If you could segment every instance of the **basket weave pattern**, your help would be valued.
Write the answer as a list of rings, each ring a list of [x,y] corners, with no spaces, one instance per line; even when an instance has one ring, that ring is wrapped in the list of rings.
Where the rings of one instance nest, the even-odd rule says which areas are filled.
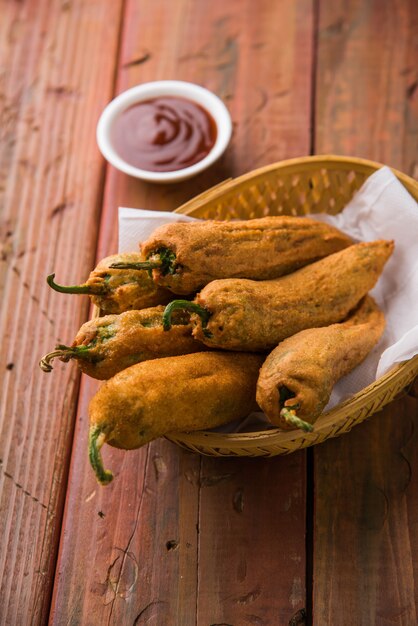
[[[177,212],[204,219],[248,219],[272,215],[303,215],[322,212],[335,214],[342,210],[369,175],[380,168],[380,164],[360,159],[330,156],[322,157],[307,157],[278,163],[225,182],[193,199],[178,209]],[[381,378],[336,407],[319,417],[311,434],[300,431],[284,431],[274,428],[257,432],[225,434],[210,432],[179,433],[171,434],[167,438],[189,450],[211,456],[271,456],[289,453],[346,433],[394,399],[418,375],[418,356],[395,367]],[[402,173],[393,171],[414,198],[418,201],[418,183]]]

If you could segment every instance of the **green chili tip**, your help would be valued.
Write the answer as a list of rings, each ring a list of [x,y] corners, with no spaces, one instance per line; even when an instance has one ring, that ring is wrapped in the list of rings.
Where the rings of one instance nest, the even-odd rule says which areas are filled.
[[[163,326],[164,330],[170,330],[172,325],[171,321],[171,317],[173,312],[178,309],[190,311],[192,313],[196,313],[200,316],[202,323],[202,329],[206,328],[208,322],[211,314],[208,310],[193,302],[186,300],[175,300],[167,305],[163,313]]]
[[[104,469],[102,458],[100,452],[100,450],[106,440],[106,436],[101,427],[96,425],[90,427],[89,436],[88,450],[90,463],[98,481],[101,485],[106,485],[113,480],[113,472]]]
[[[280,416],[289,424],[306,432],[313,432],[313,426],[307,422],[298,417],[295,411],[295,409],[299,407],[299,405],[296,405],[292,407],[283,407],[280,412]]]
[[[56,291],[61,293],[80,294],[84,294],[91,295],[98,294],[98,292],[88,285],[84,284],[80,285],[66,286],[61,285],[54,282],[55,274],[51,274],[46,279],[49,286]]]
[[[55,350],[47,354],[39,360],[39,365],[42,370],[47,373],[51,372],[53,368],[51,364],[55,358],[60,358],[62,361],[67,362],[72,358],[79,358],[81,355],[77,348],[72,348],[68,346],[62,345],[57,345]]]

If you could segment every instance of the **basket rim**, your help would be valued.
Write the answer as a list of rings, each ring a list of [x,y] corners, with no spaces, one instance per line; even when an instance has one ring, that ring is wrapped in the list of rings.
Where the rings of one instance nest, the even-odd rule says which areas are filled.
[[[259,178],[278,169],[282,170],[291,169],[295,166],[305,166],[306,169],[317,169],[321,164],[326,168],[333,164],[341,166],[345,169],[352,169],[356,166],[361,166],[363,170],[369,170],[370,174],[383,167],[388,167],[407,188],[413,188],[418,193],[418,181],[397,169],[379,162],[359,157],[352,157],[330,154],[298,157],[279,161],[250,171],[234,178],[230,177],[199,194],[177,208],[174,212],[188,215],[195,211],[208,202],[212,202],[219,196],[231,191],[237,186],[249,179],[255,182]]]
[[[174,443],[197,448],[201,454],[209,446],[220,449],[237,450],[243,447],[247,449],[271,446],[275,444],[285,446],[300,443],[300,448],[314,444],[321,434],[338,425],[347,419],[346,408],[349,404],[353,411],[361,409],[366,394],[369,402],[391,383],[405,376],[418,372],[418,355],[407,361],[397,364],[377,380],[324,413],[316,420],[314,430],[311,434],[296,430],[286,431],[274,428],[251,432],[231,433],[222,433],[210,431],[196,431],[185,433],[170,433],[165,437]],[[328,169],[335,166],[345,169],[368,171],[372,174],[386,164],[362,158],[328,154],[307,156],[279,161],[246,173],[235,178],[229,178],[193,198],[176,209],[175,213],[190,215],[209,202],[212,202],[227,192],[232,192],[234,188],[249,180],[254,181],[276,170],[292,169],[296,166],[308,170],[317,170],[319,166]],[[413,190],[418,198],[418,181],[398,170],[388,166],[408,190]],[[366,413],[364,418],[370,414]]]

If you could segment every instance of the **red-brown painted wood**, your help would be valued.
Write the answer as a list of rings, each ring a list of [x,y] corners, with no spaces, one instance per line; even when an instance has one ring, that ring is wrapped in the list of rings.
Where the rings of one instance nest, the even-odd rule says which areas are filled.
[[[269,460],[232,460],[202,459],[161,440],[141,450],[126,453],[108,448],[103,451],[108,465],[117,471],[115,481],[108,488],[98,488],[88,465],[86,451],[87,405],[96,385],[85,380],[82,391],[55,588],[51,623],[116,624],[127,623],[189,626],[215,624],[286,624],[305,607],[305,453]],[[99,257],[116,250],[116,209],[118,205],[171,210],[190,197],[222,179],[281,158],[305,154],[309,151],[313,25],[312,2],[220,2],[127,2],[117,83],[117,91],[147,80],[173,78],[199,82],[222,96],[233,115],[234,139],[223,160],[209,172],[187,183],[165,187],[147,185],[107,169],[104,209],[98,251]]]
[[[11,2],[2,0],[0,4],[0,206],[0,278],[1,300],[0,327],[1,343],[0,492],[0,623],[5,624],[43,624],[47,618],[60,530],[78,389],[78,375],[73,368],[58,368],[48,377],[38,367],[38,359],[59,341],[68,339],[87,315],[86,301],[53,293],[46,285],[45,276],[55,270],[61,282],[80,281],[93,261],[99,221],[103,168],[95,143],[94,130],[99,113],[112,92],[122,2],[93,0]]]
[[[405,398],[395,402],[347,435],[315,448],[315,503],[313,624],[381,626],[388,624],[407,626],[418,623],[417,612],[418,590],[416,584],[418,553],[418,539],[416,523],[418,516],[418,458],[416,440],[418,421],[418,401]],[[317,153],[332,152],[366,157],[387,163],[413,175],[417,176],[418,130],[418,4],[412,1],[384,3],[378,1],[320,2],[316,93],[316,149]]]
[[[293,617],[295,624],[299,624],[306,605],[305,574],[305,518],[304,514],[306,495],[305,472],[305,452],[297,452],[288,457],[280,457],[273,459],[249,459],[235,460],[203,459],[200,474],[198,581],[197,623],[202,625],[211,624],[290,624]]]
[[[124,11],[120,57],[117,53],[123,2],[88,0],[0,2],[0,143],[0,255],[2,370],[0,437],[0,529],[3,539],[0,555],[0,622],[44,624],[48,612],[78,389],[76,367],[58,364],[49,377],[37,370],[37,359],[58,341],[70,341],[87,314],[87,300],[53,293],[45,287],[44,276],[55,269],[60,282],[77,282],[86,276],[95,259],[116,250],[116,208],[120,204],[170,210],[214,183],[272,161],[309,152],[314,23],[311,1],[203,2],[127,1]],[[83,379],[51,617],[52,624],[232,624],[301,624],[305,602],[305,453],[269,460],[199,458],[163,440],[131,453],[105,448],[106,463],[116,471],[116,481],[105,490],[97,486],[86,459],[87,405],[98,384]],[[405,396],[347,435],[315,448],[314,624],[416,624],[417,464],[416,442],[417,400]],[[315,151],[372,157],[417,176],[417,5],[411,0],[393,3],[320,0],[317,38]],[[136,83],[159,78],[178,78],[202,83],[219,94],[229,106],[235,125],[233,141],[223,159],[204,175],[182,184],[164,187],[143,184],[107,168],[102,218],[99,229],[104,164],[95,145],[94,130],[100,111],[113,94]]]

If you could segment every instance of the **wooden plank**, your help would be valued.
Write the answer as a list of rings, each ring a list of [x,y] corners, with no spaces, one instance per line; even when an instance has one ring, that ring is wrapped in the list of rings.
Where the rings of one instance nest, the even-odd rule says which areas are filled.
[[[112,92],[121,2],[93,0],[10,2],[2,0],[0,4],[0,138],[0,206],[0,280],[1,298],[0,331],[2,339],[0,366],[2,373],[0,399],[0,529],[2,540],[0,555],[0,623],[5,624],[42,624],[47,619],[62,513],[78,388],[78,376],[74,370],[60,368],[50,377],[42,373],[37,364],[39,358],[59,341],[71,336],[87,313],[85,300],[56,295],[45,284],[45,277],[55,269],[61,282],[81,280],[94,257],[103,168],[95,143],[95,126],[99,112]]]
[[[407,626],[417,623],[418,590],[416,585],[418,546],[415,526],[418,512],[418,459],[416,441],[418,421],[417,400],[402,398],[347,435],[315,448],[315,527],[313,623],[344,626],[348,623],[364,626],[394,624]],[[418,7],[417,2],[387,3],[351,1],[321,2],[317,77],[316,148],[317,153],[332,152],[367,157],[387,163],[412,175],[417,174],[418,131],[418,92],[417,88],[418,46]]]
[[[416,585],[418,540],[415,526],[418,513],[417,412],[417,400],[404,399],[394,403],[347,436],[325,443],[315,453],[315,489],[314,614],[314,619],[319,623],[329,623],[344,626],[349,614],[355,624],[365,625],[398,624],[404,626],[417,623],[417,589]]]
[[[418,15],[417,3],[411,0],[399,3],[388,3],[383,6],[379,0],[364,2],[357,0],[329,2],[325,0],[320,3],[320,18],[318,40],[318,55],[316,95],[315,152],[345,154],[374,159],[400,169],[413,176],[417,176],[417,103],[418,99],[417,78],[417,46],[416,39]]]
[[[274,624],[303,624],[302,616],[305,612],[305,503],[306,495],[305,472],[305,452],[297,452],[288,457],[265,459],[203,459],[200,480],[198,576],[198,624],[263,625]]]
[[[294,615],[301,617],[305,601],[305,453],[269,460],[234,460],[202,459],[161,440],[153,443],[147,448],[129,453],[105,449],[106,460],[119,474],[112,485],[104,489],[97,487],[88,465],[85,446],[87,405],[96,384],[84,381],[79,410],[80,422],[76,434],[51,618],[51,623],[116,624],[124,623],[175,624],[253,624],[288,623]],[[287,0],[277,3],[265,0],[256,4],[248,2],[177,2],[168,4],[161,0],[150,3],[127,2],[117,91],[147,80],[176,78],[202,83],[223,97],[231,111],[235,128],[233,141],[223,160],[209,172],[187,183],[161,187],[142,183],[108,170],[98,255],[102,256],[116,250],[116,209],[118,205],[171,210],[194,194],[223,179],[272,161],[309,152],[312,29],[312,2]],[[155,464],[164,468],[164,479],[156,480]]]
[[[201,474],[201,487],[199,512],[200,520],[198,610],[197,623],[202,625],[224,623],[238,626],[242,624],[288,624],[293,619],[296,624],[305,604],[305,484],[306,456],[304,452],[292,456],[266,460],[231,460],[203,459]],[[311,3],[265,3],[247,4],[231,31],[239,34],[233,39],[239,51],[238,74],[243,84],[239,92],[237,83],[231,110],[236,123],[235,158],[239,164],[238,173],[287,157],[309,154],[310,145],[309,125],[310,117],[313,16]],[[211,487],[216,476],[228,475],[226,481]]]

